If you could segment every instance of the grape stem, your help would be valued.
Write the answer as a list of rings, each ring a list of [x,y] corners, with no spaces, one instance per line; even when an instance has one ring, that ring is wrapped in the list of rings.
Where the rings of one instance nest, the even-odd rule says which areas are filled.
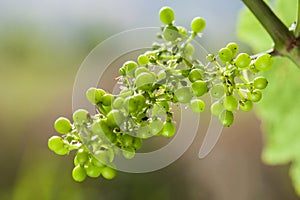
[[[300,37],[299,39],[300,31],[300,27],[299,22],[296,27],[295,32],[290,31],[271,9],[263,0],[242,0],[242,1],[256,17],[258,20],[269,34],[274,42],[274,47],[271,51],[272,55],[288,57],[290,59],[300,68]],[[300,21],[300,13],[299,15],[300,7],[300,0],[298,0],[298,22]]]

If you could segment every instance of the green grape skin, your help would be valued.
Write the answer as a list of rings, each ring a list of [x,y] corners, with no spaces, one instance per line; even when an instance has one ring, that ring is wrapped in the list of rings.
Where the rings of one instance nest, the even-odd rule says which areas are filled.
[[[151,131],[151,135],[156,135],[162,130],[164,125],[162,121],[159,119],[157,119],[149,122],[149,126]]]
[[[253,102],[257,102],[261,100],[262,96],[262,92],[261,91],[256,89],[257,90],[251,91],[253,92],[248,92],[248,93],[247,95],[249,100]]]
[[[80,109],[76,110],[73,114],[73,121],[78,124],[80,124],[88,122],[88,113],[89,115],[88,111],[87,111],[83,109]]]
[[[174,41],[180,37],[180,35],[177,28],[175,26],[171,25],[168,25],[164,28],[163,33],[163,38],[167,41]]]
[[[135,77],[136,77],[140,74],[144,72],[149,73],[149,69],[145,67],[138,67],[135,72]]]
[[[202,76],[201,71],[200,69],[192,69],[194,70],[190,70],[192,71],[190,72],[188,77],[191,82],[196,82],[194,81],[202,80]]]
[[[97,89],[97,88],[92,87],[88,89],[86,93],[86,97],[89,102],[95,105],[100,102],[100,98],[105,94],[105,91],[101,89]]]
[[[107,164],[111,163],[114,159],[114,153],[112,149],[110,148],[111,149],[100,150],[96,151],[94,155],[94,157],[102,163],[107,165]]]
[[[102,173],[101,174],[105,179],[110,180],[114,178],[115,178],[116,174],[116,170],[112,168],[108,167],[105,167],[102,169]]]
[[[151,137],[152,135],[153,137],[151,129],[149,125],[143,125],[139,127],[138,130],[137,135],[139,138],[146,139]]]
[[[232,51],[233,57],[236,56],[239,50],[239,48],[237,44],[232,42],[233,43],[228,43],[226,47],[227,48],[228,48]]]
[[[210,91],[211,96],[218,99],[224,96],[225,92],[224,86],[221,84],[216,84],[214,85],[213,85]]]
[[[80,182],[84,181],[85,180],[87,175],[85,170],[82,166],[78,165],[74,167],[72,171],[72,176],[75,181]]]
[[[159,17],[161,22],[167,25],[168,25],[172,24],[175,18],[175,14],[172,8],[168,7],[164,6],[166,7],[162,7],[159,12]]]
[[[104,106],[111,106],[114,98],[115,97],[111,94],[104,94],[100,99],[100,103]]]
[[[193,99],[192,101],[191,99],[190,106],[190,108],[194,111],[192,112],[199,113],[200,113],[204,111],[205,107],[205,105],[204,101],[203,101],[199,99]]]
[[[160,135],[164,136],[165,137],[169,138],[174,136],[176,132],[176,128],[174,124],[175,123],[173,123],[170,121],[166,121],[164,124],[163,128],[160,133]]]
[[[125,103],[124,103],[126,106],[130,114],[131,113],[135,113],[142,110],[145,106],[146,105],[146,101],[145,97],[141,94],[136,94],[136,95],[128,97],[125,99]]]
[[[144,55],[140,55],[137,60],[139,65],[144,66],[148,64],[149,63],[149,59],[148,56]]]
[[[133,92],[131,90],[127,89],[124,89],[120,92],[119,97],[120,97],[124,98],[125,100],[125,98],[133,95]]]
[[[128,134],[124,134],[126,135],[123,135],[121,141],[122,139],[122,144],[124,147],[128,147],[132,146],[135,138],[132,136]]]
[[[231,126],[234,120],[234,116],[232,112],[227,110],[225,110],[221,112],[219,116],[219,120],[221,124],[225,127],[227,127]]]
[[[48,139],[48,148],[54,152],[55,153],[59,155],[64,155],[70,152],[69,151],[69,150],[65,148],[64,142],[62,138],[58,136],[53,136]]]
[[[108,126],[112,127],[116,127],[121,125],[123,122],[125,118],[122,112],[118,110],[114,109],[110,111],[107,115],[107,122]]]
[[[118,97],[114,99],[113,102],[112,107],[116,109],[121,109],[124,105],[124,98],[122,97]]]
[[[230,62],[232,60],[233,56],[233,55],[232,51],[228,48],[222,48],[218,53],[218,55],[220,59],[223,63]]]
[[[124,157],[124,158],[128,159],[132,159],[135,155],[135,149],[132,147],[126,147],[122,149],[122,154]]]
[[[122,68],[124,68],[127,76],[133,78],[131,77],[135,77],[134,76],[135,71],[138,66],[138,64],[134,61],[127,61],[123,64]]]
[[[91,160],[92,165],[97,166],[95,167],[102,168],[106,166],[100,161],[96,158],[94,157],[92,157]]]
[[[253,105],[252,101],[248,100],[241,100],[239,103],[240,109],[246,112],[250,111],[252,109]]]
[[[203,95],[208,92],[208,88],[206,82],[204,81],[198,80],[200,81],[196,81],[192,83],[191,87],[193,94],[197,97],[199,97]]]
[[[155,81],[156,77],[151,73],[147,72],[144,72],[140,74],[136,77],[136,79],[135,83],[137,88],[140,90],[146,91],[152,88],[153,84]]]
[[[79,164],[83,165],[84,164],[89,160],[89,156],[87,152],[85,151],[83,150],[85,149],[79,149],[75,157],[75,158]]]
[[[255,60],[254,65],[254,67],[258,70],[262,71],[266,71],[270,69],[271,69],[271,68],[273,64],[273,60],[270,54],[264,54],[260,56]]]
[[[219,116],[221,112],[225,110],[224,106],[221,101],[218,101],[214,102],[211,106],[210,110],[211,110],[212,115],[217,116]]]
[[[265,89],[267,87],[268,83],[267,79],[263,77],[256,77],[253,82],[253,84],[254,88],[259,89]]]
[[[60,117],[55,121],[54,126],[55,130],[59,133],[64,134],[68,133],[72,130],[72,126],[70,121],[66,118],[64,117]]]
[[[230,96],[226,96],[224,99],[224,108],[229,111],[233,111],[237,109],[238,105],[238,101],[237,101],[236,97],[235,97],[231,95]]]
[[[175,97],[178,102],[185,104],[190,102],[193,96],[190,88],[191,87],[185,86],[183,87],[182,87],[178,89],[174,92]]]
[[[191,25],[191,30],[196,33],[200,33],[201,32],[205,29],[206,23],[204,19],[200,17],[196,17],[192,20]]]
[[[134,150],[139,150],[142,146],[143,142],[141,138],[134,138],[133,145],[133,147],[136,149]]]
[[[249,66],[251,62],[251,57],[246,53],[240,53],[235,60],[235,64],[238,68],[243,69]]]
[[[120,67],[118,71],[120,75],[124,76],[125,74],[126,76],[126,71],[125,67]]]
[[[102,169],[103,168],[100,168],[96,166],[95,166],[90,162],[88,162],[85,166],[84,165],[85,169],[87,176],[88,176],[92,178],[96,178],[100,176]]]

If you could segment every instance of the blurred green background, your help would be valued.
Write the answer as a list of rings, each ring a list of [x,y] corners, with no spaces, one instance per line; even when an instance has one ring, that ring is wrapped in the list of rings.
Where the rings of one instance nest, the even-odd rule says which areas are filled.
[[[72,112],[72,89],[77,71],[84,59],[93,48],[106,38],[121,31],[139,27],[160,26],[157,14],[160,8],[165,5],[171,6],[177,14],[177,24],[188,26],[193,17],[200,15],[206,19],[208,24],[201,42],[206,49],[213,52],[232,41],[237,41],[235,34],[236,19],[242,6],[241,1],[231,0],[226,1],[216,0],[158,1],[136,0],[121,1],[113,0],[107,1],[79,0],[67,1],[4,0],[0,1],[0,110],[1,144],[0,153],[1,160],[0,171],[0,200],[77,200],[90,199],[94,200],[145,199],[174,200],[178,199],[231,200],[268,200],[297,199],[288,176],[288,166],[273,167],[264,165],[261,160],[263,138],[260,129],[260,122],[253,113],[247,114],[238,113],[239,117],[233,126],[224,130],[218,144],[210,155],[202,160],[198,160],[198,152],[205,133],[205,125],[199,130],[199,134],[191,147],[179,160],[162,170],[145,174],[135,174],[119,173],[116,179],[109,181],[102,179],[90,179],[80,184],[72,181],[71,172],[73,163],[72,156],[56,156],[47,149],[47,139],[54,134],[53,122],[59,115],[70,117]],[[250,51],[246,45],[241,44],[242,51]]]

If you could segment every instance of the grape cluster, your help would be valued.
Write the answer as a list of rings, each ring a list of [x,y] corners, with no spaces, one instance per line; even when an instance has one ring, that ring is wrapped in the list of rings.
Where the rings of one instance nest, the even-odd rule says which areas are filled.
[[[249,111],[252,107],[253,102],[258,102],[262,96],[261,90],[267,86],[268,82],[264,77],[256,77],[253,81],[249,81],[248,75],[267,70],[272,66],[272,58],[268,53],[252,59],[247,53],[238,53],[238,45],[232,42],[219,51],[218,55],[208,54],[207,59],[208,63],[204,65],[194,57],[194,48],[191,41],[203,31],[206,25],[205,20],[199,16],[192,20],[190,32],[185,28],[174,23],[175,15],[173,9],[164,6],[159,13],[160,20],[164,24],[161,28],[161,32],[156,36],[161,39],[161,43],[154,43],[151,50],[139,55],[136,60],[127,61],[119,69],[120,75],[117,79],[121,91],[117,94],[112,94],[102,89],[91,87],[86,93],[86,98],[97,108],[97,114],[91,115],[86,110],[80,109],[73,113],[73,124],[67,118],[61,117],[56,120],[54,124],[55,130],[63,136],[52,136],[48,141],[49,148],[58,155],[64,155],[73,150],[77,151],[74,160],[74,167],[72,174],[74,180],[80,182],[88,176],[94,178],[101,175],[108,180],[115,177],[116,173],[113,162],[116,155],[121,155],[127,159],[131,159],[142,146],[143,140],[160,136],[170,138],[176,134],[176,126],[173,118],[172,105],[177,104],[185,104],[193,111],[197,113],[203,112],[206,106],[201,97],[208,93],[216,100],[211,106],[211,113],[219,117],[220,123],[224,126],[230,126],[234,119],[234,111],[239,108],[244,111]]]

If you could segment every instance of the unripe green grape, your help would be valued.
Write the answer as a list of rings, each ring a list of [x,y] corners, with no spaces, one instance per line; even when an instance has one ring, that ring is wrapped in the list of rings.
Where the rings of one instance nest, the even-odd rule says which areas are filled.
[[[152,87],[154,82],[156,78],[154,75],[148,72],[144,72],[140,74],[136,77],[136,79],[135,83],[137,88],[141,90],[145,90],[144,91],[148,90]]]
[[[229,95],[231,96],[226,96],[224,99],[224,108],[229,111],[233,111],[237,109],[238,105],[238,103],[237,99],[233,96]]]
[[[109,126],[107,122],[107,119],[101,119],[98,123],[100,127],[102,132],[106,134],[108,134],[112,133],[112,128],[110,127]]]
[[[133,147],[137,150],[141,148],[142,146],[143,141],[142,140],[141,138],[134,138],[133,145]]]
[[[172,25],[168,25],[164,28],[163,33],[163,38],[167,41],[174,41],[178,38],[180,37],[178,30],[175,26]]]
[[[64,117],[60,117],[55,121],[54,126],[55,130],[59,133],[64,134],[68,133],[72,130],[72,126],[70,121],[66,118]]]
[[[48,145],[49,149],[55,152],[55,153],[58,152],[57,154],[62,155],[64,155],[68,153],[69,152],[64,146],[64,142],[62,138],[58,136],[52,136],[52,137],[48,139]],[[60,153],[62,154],[59,154]]]
[[[94,157],[92,157],[91,160],[92,165],[97,166],[95,167],[102,168],[106,166],[100,161],[96,158]]]
[[[99,89],[92,87],[93,88],[89,88],[86,93],[86,97],[90,103],[91,102],[92,104],[96,104],[100,102],[101,95],[102,97],[105,93],[105,91],[101,89]]]
[[[116,170],[112,168],[108,167],[104,167],[102,170],[102,171],[101,175],[106,179],[110,180],[114,178],[115,178],[116,174]]]
[[[194,82],[193,82],[191,86],[193,94],[197,97],[199,97],[203,95],[208,92],[208,88],[206,82],[204,81],[199,80]]]
[[[267,87],[268,83],[267,79],[263,77],[256,77],[253,82],[253,84],[254,88],[259,89],[265,89]]]
[[[114,109],[115,110],[111,110],[107,115],[107,122],[108,126],[113,127],[120,126],[123,122],[125,118],[122,112],[118,110]]]
[[[203,112],[205,108],[205,104],[204,101],[203,101],[199,99],[193,99],[195,100],[191,100],[190,106],[193,111],[193,112],[198,113],[199,113]]]
[[[200,17],[196,17],[192,20],[191,25],[191,30],[196,33],[200,33],[201,32],[205,29],[206,23],[204,19]]]
[[[126,75],[129,77],[134,77],[134,73],[136,69],[138,66],[138,64],[134,61],[126,61],[123,65],[122,67],[124,67],[126,72]]]
[[[102,168],[100,168],[94,165],[93,164],[92,162],[88,162],[88,163],[85,164],[87,165],[84,165],[85,170],[87,175],[92,178],[96,178],[100,176]]]
[[[183,87],[182,87],[178,89],[174,92],[175,97],[178,102],[182,103],[186,104],[184,103],[189,103],[191,100],[193,96],[192,97],[192,93],[190,87],[185,86]]]
[[[227,110],[225,110],[221,112],[219,116],[219,120],[222,125],[226,127],[229,127],[231,124],[232,126],[232,124],[234,120],[234,116],[232,112]]]
[[[162,121],[158,119],[156,120],[151,121],[150,120],[149,125],[151,132],[152,135],[156,135],[162,130],[164,125]]]
[[[228,48],[223,48],[219,51],[218,55],[220,59],[223,63],[230,62],[232,60],[233,56],[233,55],[232,51]]]
[[[80,182],[84,181],[87,175],[86,176],[86,172],[85,170],[82,166],[78,165],[74,167],[72,171],[72,176],[75,181]]]
[[[121,67],[120,69],[119,67],[119,71],[118,69],[119,74],[123,76],[126,75],[126,71],[125,67]]]
[[[195,50],[193,46],[194,45],[188,44],[187,44],[184,49],[184,52],[185,56],[192,56],[193,55]]]
[[[271,68],[273,64],[273,60],[270,54],[264,54],[260,56],[255,60],[254,65],[256,69],[262,71],[266,71],[270,69]]]
[[[250,56],[246,53],[240,53],[237,57],[235,61],[235,64],[237,67],[242,69],[248,67],[250,65],[251,61],[251,60]]]
[[[138,130],[137,135],[139,138],[146,139],[154,135],[152,135],[151,127],[150,129],[149,125],[143,125],[139,127]]]
[[[216,84],[214,85],[213,85],[210,91],[211,96],[218,99],[222,97],[223,95],[224,97],[225,92],[224,85],[220,84]]]
[[[252,109],[253,105],[252,101],[248,100],[241,100],[239,104],[240,109],[246,112],[250,111]]]
[[[160,21],[165,24],[168,25],[172,24],[175,18],[175,14],[172,8],[168,7],[162,7],[159,12]]]
[[[173,123],[169,121],[167,121],[166,123],[165,121],[162,131],[159,133],[163,136],[169,138],[174,136],[176,132],[176,128],[174,124],[175,123]]]
[[[133,142],[135,138],[132,136],[128,134],[124,134],[126,135],[123,135],[121,141],[122,141],[122,145],[126,147],[132,146]]]
[[[111,106],[112,104],[112,102],[114,98],[112,94],[104,94],[100,99],[101,104],[105,106]]]
[[[132,147],[126,147],[122,149],[122,153],[124,157],[124,158],[128,159],[132,159],[135,155],[135,149]]]
[[[118,109],[122,109],[120,108],[124,107],[124,98],[122,97],[117,97],[117,98],[113,100],[113,105],[112,103],[113,108]]]
[[[139,65],[144,66],[148,64],[149,63],[149,59],[148,56],[144,55],[140,55],[137,60]]]
[[[206,59],[208,62],[212,62],[216,61],[215,55],[211,54],[209,54],[206,56]]]
[[[104,164],[106,164],[106,165],[110,163],[114,160],[114,153],[112,149],[110,148],[111,149],[100,150],[96,151],[94,155],[94,157]]]
[[[232,43],[227,44],[227,46],[226,47],[230,49],[232,51],[233,57],[236,56],[239,50],[239,48],[237,44],[232,42]]]
[[[218,101],[214,102],[211,106],[210,110],[211,110],[212,115],[219,116],[222,111],[225,110],[224,106],[221,101]]]
[[[188,32],[186,28],[181,26],[177,26],[178,31],[182,40],[186,39],[188,35]]]
[[[257,102],[261,100],[262,96],[262,92],[261,91],[256,89],[257,90],[251,91],[253,92],[248,92],[248,93],[247,95],[249,100],[253,102]]]
[[[149,69],[145,67],[138,67],[135,72],[135,77],[136,77],[140,74],[144,72],[149,73]]]
[[[192,69],[194,70],[190,70],[192,71],[190,72],[188,77],[191,82],[194,82],[202,79],[202,74],[200,69]]]
[[[87,152],[85,151],[83,150],[85,149],[79,149],[75,157],[75,158],[78,162],[78,163],[82,165],[86,163],[89,159],[89,156]]]
[[[121,97],[125,98],[133,95],[133,92],[132,91],[128,89],[125,89],[121,91],[119,95]]]
[[[73,119],[75,123],[79,124],[86,123],[88,120],[88,111],[87,111],[83,109],[80,109],[76,110],[73,114]]]

